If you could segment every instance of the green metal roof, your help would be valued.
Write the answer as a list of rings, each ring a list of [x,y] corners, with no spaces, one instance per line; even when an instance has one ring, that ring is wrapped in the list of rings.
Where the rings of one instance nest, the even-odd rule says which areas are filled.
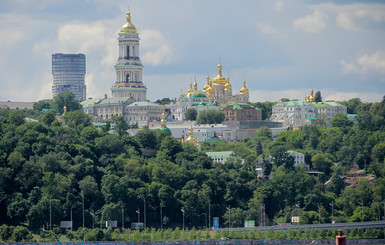
[[[107,98],[102,100],[99,104],[117,104],[126,102],[129,98],[127,97],[119,97],[115,98]]]
[[[322,108],[331,107],[335,107],[326,103],[314,103],[313,105],[317,108]]]
[[[102,100],[98,98],[96,99],[89,99],[85,100],[80,103],[83,107],[83,108],[88,107],[93,107],[95,103],[96,104],[98,103]]]
[[[206,152],[206,156],[207,155],[211,158],[223,158],[236,157],[237,155],[232,151],[222,151],[220,152]]]
[[[313,104],[308,102],[302,101],[289,101],[285,102],[281,102],[286,106],[308,106]]]
[[[233,103],[235,104],[231,104],[226,107],[229,108],[230,108],[234,110],[241,110],[245,108],[255,108],[251,106],[251,105],[243,103]]]

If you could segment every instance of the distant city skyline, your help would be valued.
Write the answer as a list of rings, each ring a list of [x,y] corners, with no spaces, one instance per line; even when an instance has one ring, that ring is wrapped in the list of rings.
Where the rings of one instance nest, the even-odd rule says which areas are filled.
[[[86,1],[33,0],[29,1],[15,0],[3,0],[0,15],[0,100],[25,101],[35,101],[52,98],[51,55],[55,53],[84,53],[87,57],[87,72],[86,77],[87,97],[100,98],[106,94],[111,98],[111,88],[115,81],[114,65],[118,56],[118,32],[125,20],[125,15],[129,4],[132,19],[141,39],[140,55],[143,65],[143,82],[147,88],[147,98],[152,101],[166,97],[173,98],[178,97],[181,91],[185,93],[189,87],[189,83],[196,80],[200,90],[205,84],[207,75],[215,76],[220,58],[225,76],[229,75],[235,92],[240,89],[242,80],[246,80],[250,94],[250,101],[276,101],[282,98],[303,100],[310,90],[321,91],[323,99],[346,100],[359,96],[363,101],[381,101],[385,93],[385,3],[381,1],[301,1],[265,0],[261,1],[245,0],[240,2],[215,0],[211,1],[196,0],[176,1],[169,0],[157,1],[153,0],[111,1],[104,0]]]

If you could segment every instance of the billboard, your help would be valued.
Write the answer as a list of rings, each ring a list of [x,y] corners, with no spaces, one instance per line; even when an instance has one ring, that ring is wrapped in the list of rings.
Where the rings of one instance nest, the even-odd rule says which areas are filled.
[[[60,221],[60,227],[63,228],[72,228],[72,221]]]
[[[116,228],[117,226],[117,221],[106,221],[106,228],[111,227]]]
[[[219,217],[213,217],[213,221],[214,229],[219,229]]]
[[[144,224],[142,223],[131,223],[131,229],[144,229]]]
[[[245,220],[244,223],[244,227],[247,228],[255,227],[255,220]]]
[[[300,217],[298,216],[292,216],[292,221],[290,222],[295,223],[299,223],[300,221]]]

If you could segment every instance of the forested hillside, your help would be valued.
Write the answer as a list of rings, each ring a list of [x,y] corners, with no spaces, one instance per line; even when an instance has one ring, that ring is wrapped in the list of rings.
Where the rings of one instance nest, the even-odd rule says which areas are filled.
[[[21,225],[36,233],[40,232],[43,226],[47,229],[50,223],[56,228],[64,220],[70,220],[72,212],[75,229],[83,226],[83,204],[84,206],[84,227],[105,227],[105,220],[116,220],[122,227],[122,213],[125,228],[138,221],[137,209],[141,209],[139,220],[143,223],[145,207],[147,227],[160,227],[161,213],[163,220],[163,228],[182,227],[182,209],[184,209],[186,227],[204,228],[207,224],[208,217],[219,217],[221,226],[228,227],[229,213],[232,228],[242,226],[245,219],[254,219],[258,224],[264,212],[266,222],[290,222],[291,216],[300,214],[301,223],[324,223],[333,221],[344,222],[365,221],[383,219],[385,194],[385,99],[379,103],[346,102],[351,113],[358,113],[355,124],[344,115],[338,114],[333,119],[331,128],[316,126],[307,126],[302,130],[281,132],[273,142],[268,128],[261,128],[253,138],[248,138],[241,142],[224,142],[203,143],[200,153],[193,145],[180,143],[164,131],[145,129],[133,137],[125,132],[120,118],[116,118],[118,135],[109,134],[109,126],[99,131],[91,124],[90,116],[76,110],[68,112],[57,121],[54,112],[0,110],[0,215],[1,223],[14,226]],[[244,165],[238,161],[229,161],[224,164],[214,164],[204,151],[232,150],[245,159]],[[354,166],[376,176],[372,182],[362,177],[354,187],[345,188],[345,175]],[[293,161],[287,154],[286,150],[295,150],[306,154],[306,162],[310,168],[322,172],[316,176],[309,175],[305,166],[294,168]],[[256,158],[271,155],[275,160],[274,165],[264,164],[264,178],[257,178],[255,167]],[[156,157],[146,157],[141,154],[141,147],[158,149]],[[34,118],[38,120],[26,122],[25,118]]]

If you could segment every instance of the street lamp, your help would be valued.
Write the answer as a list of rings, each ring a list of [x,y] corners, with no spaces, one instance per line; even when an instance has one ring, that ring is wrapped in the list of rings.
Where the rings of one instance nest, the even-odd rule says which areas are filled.
[[[230,204],[229,207],[226,207],[227,211],[228,209],[229,214],[228,219],[229,217],[229,222],[228,226],[229,230],[231,226],[229,225],[231,224],[230,219],[230,211],[231,213]]]
[[[146,227],[146,200],[144,196],[142,196],[142,198],[144,202],[144,230]]]
[[[205,226],[207,229],[207,214],[206,213],[202,213],[204,216],[205,214]]]
[[[207,197],[208,202],[208,206],[209,208],[208,212],[209,218],[209,230],[211,227],[211,211],[210,204],[211,200],[208,198]]]
[[[124,228],[124,206],[122,202],[121,206],[122,210],[122,232]]]
[[[137,211],[136,209],[136,213],[138,214],[138,223],[140,223],[140,209],[139,207]]]
[[[363,221],[363,200],[362,199],[357,203],[361,205],[361,209],[362,223]]]
[[[72,213],[73,206],[72,204],[70,212],[71,220],[71,232],[73,229],[73,221],[72,216],[73,218]]]
[[[321,213],[320,213],[322,205],[319,203],[315,204],[317,207],[319,211],[319,224],[321,224]]]
[[[95,214],[93,210],[90,210],[90,213],[92,217],[92,229],[94,229],[94,228]]]
[[[300,221],[300,210],[299,212],[300,204],[298,203],[296,205],[298,214],[298,218]]]
[[[52,214],[51,209],[52,209],[51,206],[51,199],[49,199],[50,204],[49,208],[50,208],[49,216],[50,222],[50,230],[52,230],[52,217],[51,212]]]
[[[183,215],[183,231],[185,228],[185,222],[184,218],[185,212],[184,208],[182,208],[181,211]]]
[[[160,204],[160,227],[162,231],[163,220],[162,209],[164,207],[163,204]]]
[[[333,200],[330,204],[332,207],[332,224],[334,221],[334,202]]]

